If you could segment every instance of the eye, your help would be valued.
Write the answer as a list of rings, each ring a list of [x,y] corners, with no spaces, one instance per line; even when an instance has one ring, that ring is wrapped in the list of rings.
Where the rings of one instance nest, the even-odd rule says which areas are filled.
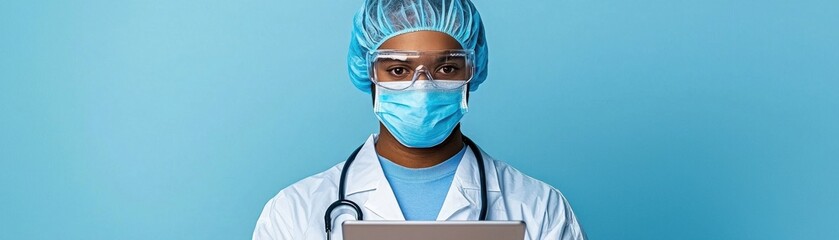
[[[457,67],[448,65],[450,66],[443,66],[438,69],[438,72],[447,75],[457,73],[455,72],[459,69]]]
[[[409,70],[403,67],[395,67],[388,70],[388,72],[392,75],[398,77],[405,76],[407,73],[408,71]]]

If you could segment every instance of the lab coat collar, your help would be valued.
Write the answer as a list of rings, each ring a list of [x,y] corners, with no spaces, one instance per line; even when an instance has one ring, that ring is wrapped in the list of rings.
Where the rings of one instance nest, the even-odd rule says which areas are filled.
[[[391,220],[404,220],[404,217],[393,192],[385,177],[375,149],[376,134],[372,134],[366,141],[349,170],[346,189],[348,198],[355,194],[368,191],[372,191],[367,201],[363,203],[364,207],[382,219]],[[438,216],[438,220],[469,220],[462,214],[455,218],[456,213],[471,206],[478,210],[480,205],[480,178],[475,155],[472,148],[467,148],[457,168],[454,179]],[[501,192],[494,163],[489,156],[483,153],[486,170],[487,186],[487,192]]]

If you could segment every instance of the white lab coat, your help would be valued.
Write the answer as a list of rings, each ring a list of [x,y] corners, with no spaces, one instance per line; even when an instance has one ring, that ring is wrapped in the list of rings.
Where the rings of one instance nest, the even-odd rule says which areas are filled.
[[[493,159],[483,152],[487,176],[488,203],[488,220],[523,220],[526,224],[526,240],[546,239],[581,240],[586,238],[568,202],[558,190],[545,183],[527,176],[505,163]],[[252,239],[259,240],[279,239],[286,240],[321,240],[326,239],[324,228],[324,214],[327,207],[337,199],[341,171],[343,162],[323,172],[304,179],[282,190],[266,204],[257,221]],[[405,220],[393,192],[383,173],[374,146],[377,135],[373,134],[367,140],[349,169],[346,190],[347,198],[357,203],[362,209],[365,220]],[[438,216],[436,220],[478,220],[480,207],[480,180],[475,155],[468,147],[457,169],[454,178]],[[355,218],[351,211],[335,211],[332,239],[342,240],[341,222]]]

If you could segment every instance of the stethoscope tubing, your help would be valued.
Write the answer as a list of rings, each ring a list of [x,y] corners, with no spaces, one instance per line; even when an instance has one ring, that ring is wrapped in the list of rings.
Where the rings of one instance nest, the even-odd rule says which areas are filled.
[[[352,208],[356,214],[356,220],[363,221],[363,212],[358,204],[350,200],[346,199],[346,193],[345,193],[348,170],[354,160],[356,159],[357,155],[364,145],[363,144],[355,149],[345,162],[340,177],[338,196],[338,200],[332,203],[327,209],[324,217],[325,225],[325,231],[327,235],[327,239],[331,239],[332,225],[332,212],[339,207],[344,206]],[[479,216],[479,221],[483,221],[486,220],[488,210],[487,207],[487,182],[486,178],[485,165],[482,154],[479,147],[472,140],[465,136],[463,136],[463,140],[472,150],[476,157],[481,183],[481,208]]]

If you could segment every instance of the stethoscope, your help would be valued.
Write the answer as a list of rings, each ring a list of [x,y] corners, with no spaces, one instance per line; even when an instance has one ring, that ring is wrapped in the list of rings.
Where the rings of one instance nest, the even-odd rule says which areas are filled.
[[[345,190],[346,181],[348,170],[358,153],[364,145],[357,148],[348,158],[345,163],[340,176],[338,195],[338,200],[332,203],[327,209],[324,217],[327,239],[331,239],[332,223],[332,211],[339,207],[344,206],[352,208],[356,214],[356,220],[363,220],[363,214],[361,209],[358,204],[350,200],[346,199]],[[486,176],[483,158],[479,148],[472,140],[464,136],[463,140],[471,149],[475,154],[479,171],[481,184],[481,208],[479,217],[479,221],[483,221],[486,220],[487,212],[487,204]]]

